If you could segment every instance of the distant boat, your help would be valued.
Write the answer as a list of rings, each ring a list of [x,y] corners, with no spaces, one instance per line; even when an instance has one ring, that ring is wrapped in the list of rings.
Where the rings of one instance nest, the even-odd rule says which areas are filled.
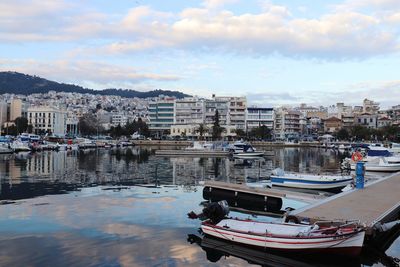
[[[392,143],[391,146],[391,148],[389,148],[389,151],[395,153],[400,153],[400,143]]]
[[[0,154],[9,154],[14,152],[14,150],[12,149],[10,144],[8,143],[0,143]]]
[[[186,147],[185,150],[194,151],[211,151],[217,148],[216,147],[213,143],[212,143],[201,141],[197,141],[193,142],[192,146]]]
[[[31,149],[28,142],[24,142],[19,140],[16,140],[11,144],[11,148],[16,152],[24,152],[31,151]]]
[[[282,169],[275,169],[270,177],[272,186],[278,186],[294,188],[312,189],[323,190],[334,190],[343,188],[352,182],[353,180],[352,176],[332,175],[315,175],[311,174],[289,173],[284,172]]]
[[[242,142],[243,141],[238,141],[228,146],[228,150],[232,153],[233,157],[240,158],[251,158],[260,157],[264,156],[264,152],[260,151],[256,151],[256,149],[248,143]]]

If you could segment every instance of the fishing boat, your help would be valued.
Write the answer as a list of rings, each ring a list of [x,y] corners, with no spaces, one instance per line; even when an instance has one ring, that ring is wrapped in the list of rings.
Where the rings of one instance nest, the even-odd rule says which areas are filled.
[[[365,229],[356,222],[343,223],[317,222],[313,224],[262,222],[248,219],[228,218],[229,210],[226,201],[221,201],[217,203],[211,203],[208,207],[204,208],[202,213],[198,215],[193,212],[188,214],[189,218],[195,219],[196,218],[205,219],[201,224],[201,228],[204,234],[225,240],[251,246],[291,252],[309,252],[320,251],[352,255],[354,256],[360,254],[364,241],[365,233]]]
[[[359,254],[362,248],[365,234],[364,230],[356,225],[346,225],[327,227],[321,227],[317,224],[309,225],[286,223],[277,223],[259,222],[251,220],[231,219],[222,219],[219,223],[215,224],[208,220],[201,224],[201,228],[204,233],[219,238],[253,246],[275,249],[296,251],[329,250],[335,250],[354,255]]]
[[[295,173],[285,173],[282,169],[277,168],[279,169],[275,169],[270,177],[272,186],[278,186],[294,188],[312,189],[323,190],[335,190],[343,188],[348,185],[353,181],[353,177],[349,175],[318,175]]]

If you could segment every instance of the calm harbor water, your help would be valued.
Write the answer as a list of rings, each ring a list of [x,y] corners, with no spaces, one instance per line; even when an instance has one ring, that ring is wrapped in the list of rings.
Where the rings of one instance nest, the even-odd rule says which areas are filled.
[[[0,155],[0,179],[1,183],[0,206],[0,266],[214,266],[243,266],[249,263],[270,266],[394,266],[390,257],[400,257],[400,238],[395,239],[386,251],[368,250],[361,258],[351,261],[327,260],[322,257],[297,257],[293,255],[276,255],[260,251],[251,250],[203,237],[198,231],[200,222],[187,219],[186,213],[192,210],[200,211],[202,207],[202,182],[209,179],[232,182],[244,182],[268,176],[274,168],[279,167],[288,171],[318,173],[340,173],[339,162],[343,156],[331,150],[297,148],[275,149],[275,156],[258,160],[235,160],[227,158],[173,158],[155,157],[154,149],[134,147],[120,150],[98,150],[55,152],[44,152],[32,154]],[[300,207],[306,204],[285,199],[284,207]],[[234,216],[246,218],[252,215],[233,212]],[[257,216],[262,220],[277,220],[271,217]]]

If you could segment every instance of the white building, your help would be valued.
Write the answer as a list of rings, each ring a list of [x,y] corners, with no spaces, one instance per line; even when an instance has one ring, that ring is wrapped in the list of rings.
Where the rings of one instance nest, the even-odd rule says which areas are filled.
[[[274,129],[274,112],[273,108],[263,108],[253,107],[249,107],[247,108],[246,117],[246,130],[249,131],[252,129],[257,128],[262,126],[266,126],[272,130]]]
[[[34,134],[45,134],[45,133],[63,136],[66,134],[67,129],[66,124],[67,126],[67,114],[64,110],[60,110],[52,107],[44,106],[36,106],[28,108],[28,123],[32,125]]]
[[[196,98],[185,98],[176,100],[175,107],[175,124],[199,124],[204,123],[205,115],[204,117],[205,111],[205,107],[204,100]]]
[[[170,134],[171,126],[175,121],[175,98],[168,97],[164,97],[149,103],[149,108],[148,112],[150,121],[149,122],[149,130],[154,134],[152,135],[161,136],[165,134]]]

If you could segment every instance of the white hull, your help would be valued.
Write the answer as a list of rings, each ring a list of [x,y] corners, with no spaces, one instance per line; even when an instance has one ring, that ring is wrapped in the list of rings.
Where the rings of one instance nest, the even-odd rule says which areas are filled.
[[[306,236],[302,237],[301,235],[293,236],[287,236],[281,235],[276,237],[269,234],[267,229],[263,234],[259,233],[249,233],[252,231],[237,231],[231,228],[216,227],[212,225],[202,224],[201,227],[204,233],[215,237],[243,244],[266,248],[289,250],[295,251],[299,251],[317,249],[353,249],[359,251],[363,244],[365,233],[364,231],[359,231],[341,235],[330,235]],[[250,223],[254,224],[254,222],[245,221],[242,223]],[[281,226],[290,227],[287,223]]]
[[[278,186],[294,188],[309,189],[318,189],[322,190],[327,189],[343,188],[352,182],[353,178],[350,176],[328,175],[314,175],[308,174],[286,173],[280,169],[276,169],[272,175],[270,176],[271,182],[273,186]]]
[[[371,164],[366,163],[364,166],[366,171],[385,172],[395,172],[400,171],[400,164],[389,164],[385,165]],[[355,170],[356,165],[355,164],[351,164],[351,170]]]
[[[234,157],[243,158],[247,158],[260,157],[264,156],[264,152],[237,152],[233,154]]]
[[[346,186],[351,183],[353,179],[352,178],[350,179],[335,183],[316,183],[312,181],[308,183],[303,182],[289,181],[289,180],[281,182],[271,182],[273,186],[279,186],[292,188],[311,189],[318,189],[322,190],[327,189],[341,188]]]
[[[6,154],[13,153],[14,151],[13,149],[6,147],[0,146],[0,154]]]

